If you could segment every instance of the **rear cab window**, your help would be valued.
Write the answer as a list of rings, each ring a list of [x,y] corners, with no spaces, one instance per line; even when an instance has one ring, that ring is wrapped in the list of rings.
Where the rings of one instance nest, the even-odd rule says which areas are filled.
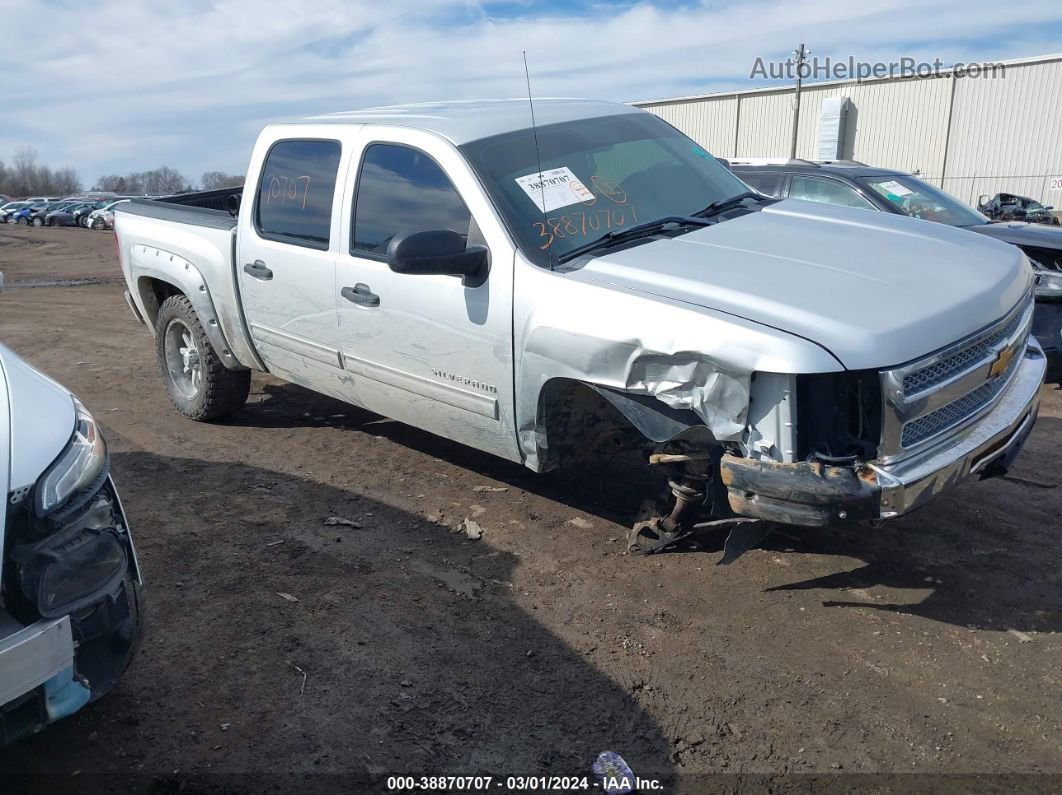
[[[333,140],[294,139],[275,142],[265,158],[255,201],[254,224],[259,236],[265,239],[321,250],[329,249],[333,202],[341,151],[341,142]]]

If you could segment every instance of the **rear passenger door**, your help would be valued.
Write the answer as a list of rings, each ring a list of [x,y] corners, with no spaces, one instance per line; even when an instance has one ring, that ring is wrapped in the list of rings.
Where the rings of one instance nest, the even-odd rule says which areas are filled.
[[[334,208],[338,206],[335,198],[342,153],[341,140],[294,138],[274,141],[261,161],[262,167],[240,214],[236,273],[250,334],[260,355],[270,370],[298,383],[318,389],[328,375],[341,373],[339,336],[333,294],[335,272]]]
[[[513,460],[519,460],[513,413],[512,310],[513,245],[468,166],[453,146],[433,136],[392,128],[372,134],[371,127],[359,154],[350,166],[349,217],[352,221],[344,250],[337,259],[335,290],[344,365],[363,405],[384,415]],[[484,245],[490,251],[490,270],[484,283],[468,287],[456,276],[397,273],[388,268],[386,253],[390,240],[404,233],[450,229],[466,237],[466,245]]]

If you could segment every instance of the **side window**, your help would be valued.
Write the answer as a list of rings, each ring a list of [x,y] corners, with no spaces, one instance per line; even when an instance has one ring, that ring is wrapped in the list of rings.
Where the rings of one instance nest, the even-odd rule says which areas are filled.
[[[781,189],[783,174],[776,172],[772,172],[737,170],[735,172],[738,177],[752,188],[768,196],[778,197],[781,193]]]
[[[264,164],[255,207],[255,226],[262,237],[323,250],[329,247],[332,206],[341,148],[339,141],[309,140],[278,141],[270,150]]]
[[[423,152],[405,146],[386,144],[372,144],[366,149],[359,175],[354,213],[351,252],[383,256],[391,239],[401,233],[449,229],[467,237],[473,219],[456,189],[436,162]]]
[[[789,198],[794,198],[823,203],[866,209],[876,209],[873,205],[851,188],[836,181],[802,174],[794,174],[791,179]]]

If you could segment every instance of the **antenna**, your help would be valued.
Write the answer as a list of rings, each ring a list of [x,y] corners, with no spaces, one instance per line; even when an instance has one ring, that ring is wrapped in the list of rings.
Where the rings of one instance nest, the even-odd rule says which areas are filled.
[[[532,128],[535,147],[536,162],[541,195],[540,208],[542,213],[544,228],[549,225],[546,214],[546,208],[544,181],[544,177],[542,170],[541,158],[537,133],[537,128],[534,111],[529,73],[527,62],[526,51],[523,51],[523,58],[528,97],[531,116]],[[550,261],[550,269],[553,270],[553,254],[549,251]]]

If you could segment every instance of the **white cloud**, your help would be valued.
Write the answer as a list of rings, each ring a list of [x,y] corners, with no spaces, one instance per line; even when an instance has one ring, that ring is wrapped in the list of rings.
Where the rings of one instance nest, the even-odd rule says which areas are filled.
[[[0,157],[22,144],[35,144],[45,162],[74,165],[88,182],[104,171],[131,171],[168,163],[194,177],[207,169],[243,170],[256,130],[268,120],[382,104],[435,99],[520,95],[524,91],[521,51],[527,49],[535,95],[595,96],[619,101],[745,87],[754,58],[783,59],[802,36],[817,55],[887,61],[905,55],[951,62],[1031,55],[1052,50],[1062,28],[1062,3],[1034,0],[1002,7],[997,2],[884,0],[872,5],[825,2],[707,2],[676,7],[649,4],[583,5],[574,13],[523,1],[493,7],[460,0],[353,0],[223,0],[160,4],[128,1],[65,4],[24,0],[5,11],[0,70],[6,77],[0,120]]]

